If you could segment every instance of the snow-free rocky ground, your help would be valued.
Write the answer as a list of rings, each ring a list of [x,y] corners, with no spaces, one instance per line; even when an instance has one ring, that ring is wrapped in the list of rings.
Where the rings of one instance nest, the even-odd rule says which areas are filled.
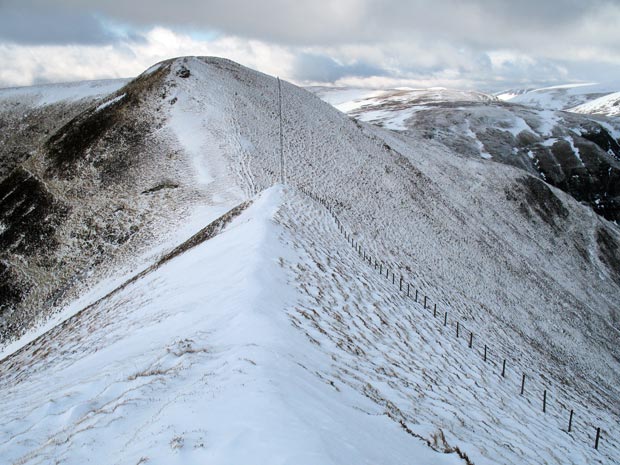
[[[620,455],[617,430],[620,377],[618,359],[619,234],[617,227],[565,193],[515,167],[460,155],[441,143],[356,122],[305,91],[283,82],[283,115],[286,185],[279,185],[277,80],[222,59],[189,57],[160,63],[105,98],[95,101],[47,139],[0,182],[1,262],[5,275],[4,346],[0,368],[0,456],[9,463],[413,463],[537,464],[542,463],[615,463]],[[437,305],[438,317],[403,292],[352,249],[327,209],[306,193],[325,198],[352,240]],[[22,240],[34,228],[43,231],[46,241]],[[48,211],[28,210],[38,204],[29,187],[45,200]],[[604,430],[598,452],[593,447],[596,426]],[[569,409],[575,409],[573,432],[566,433]],[[521,373],[528,374],[524,395],[519,395]],[[548,389],[547,413],[542,413],[542,390]],[[505,379],[500,376],[502,358],[508,359]],[[489,347],[487,363],[481,358],[484,343]],[[467,345],[470,330],[474,332],[473,347]],[[455,337],[457,319],[462,333]]]

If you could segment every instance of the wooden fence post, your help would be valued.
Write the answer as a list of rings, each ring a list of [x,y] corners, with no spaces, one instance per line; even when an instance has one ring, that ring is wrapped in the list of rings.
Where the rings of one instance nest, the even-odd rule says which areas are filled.
[[[428,308],[427,307],[427,297],[425,294],[424,299],[424,309]]]
[[[502,371],[501,376],[504,377],[505,377],[506,360],[506,359],[503,360]]]
[[[522,379],[520,395],[523,395],[524,393],[525,379],[526,377],[525,372],[522,377]]]
[[[418,300],[418,291],[416,288],[415,295],[415,302],[419,301]]]
[[[547,390],[545,389],[543,393],[543,413],[546,413],[546,406],[547,394]]]
[[[433,317],[436,317],[436,312],[437,306],[435,302],[433,309]]]
[[[410,285],[408,282],[407,287],[407,297],[411,296],[410,295]]]
[[[595,442],[595,449],[598,449],[600,437],[601,431],[600,427],[597,427],[596,437]]]
[[[402,274],[400,277],[399,286],[399,290],[402,291],[402,287],[403,279]]]
[[[443,326],[445,327],[447,324],[447,320],[448,312],[446,311],[444,315],[444,319]]]
[[[486,362],[487,360],[487,346],[485,343],[484,348],[484,352],[483,361]]]
[[[469,344],[469,348],[472,348],[473,340],[473,332],[470,332]]]
[[[572,423],[574,411],[571,408],[569,418],[568,430],[567,431],[569,434],[572,430]]]
[[[456,337],[459,338],[459,331],[460,325],[459,321],[457,321],[456,328]]]

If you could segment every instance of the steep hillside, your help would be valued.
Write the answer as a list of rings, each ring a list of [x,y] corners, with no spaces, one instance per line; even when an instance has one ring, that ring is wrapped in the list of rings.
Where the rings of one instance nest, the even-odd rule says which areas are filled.
[[[559,111],[543,110],[499,102],[478,93],[433,90],[406,92],[402,98],[398,92],[394,96],[386,91],[378,95],[364,95],[346,102],[336,96],[350,94],[337,90],[318,92],[327,101],[339,102],[335,106],[357,119],[402,132],[416,141],[423,139],[433,139],[445,145],[458,155],[492,160],[518,167],[563,190],[579,201],[588,204],[599,214],[612,221],[620,221],[620,121],[613,118],[577,115]]]
[[[118,80],[88,81],[78,83],[54,84],[30,87],[0,89],[0,180],[7,176],[9,172],[25,160],[55,131],[97,101],[117,90],[129,81],[119,79]]]
[[[432,434],[443,451],[437,428],[446,428],[447,445],[463,444],[477,463],[518,463],[518,456],[533,464],[541,453],[552,463],[610,463],[617,446],[611,441],[620,395],[619,347],[620,237],[617,227],[561,191],[519,168],[473,156],[464,157],[438,137],[391,131],[353,120],[304,90],[282,82],[285,184],[326,198],[353,240],[409,282],[439,308],[494,347],[494,364],[507,357],[513,384],[524,369],[532,374],[537,392],[548,386],[552,397],[563,398],[561,419],[570,403],[592,414],[580,429],[580,440],[553,433],[542,453],[542,422],[530,436],[520,425],[533,408],[517,407],[498,388],[495,405],[510,404],[502,421],[494,416],[479,421],[479,427],[460,419],[484,410],[484,398],[468,395],[468,377],[459,376],[459,366],[446,364],[442,350],[427,379],[402,373],[362,386],[369,360],[375,370],[397,370],[388,349],[400,339],[397,322],[418,305],[382,288],[376,275],[343,286],[361,273],[359,267],[344,268],[349,259],[339,254],[342,247],[307,201],[287,199],[282,229],[296,237],[285,249],[268,248],[270,258],[285,261],[282,293],[291,297],[272,306],[285,308],[298,332],[330,347],[325,356],[333,360],[343,384],[372,400],[377,412],[430,441]],[[101,102],[92,105],[52,135],[40,149],[0,184],[1,251],[3,340],[8,341],[56,311],[69,312],[99,295],[109,282],[121,283],[225,212],[271,187],[280,179],[278,87],[275,79],[223,59],[187,57],[159,63]],[[215,298],[224,281],[248,282],[243,272],[252,252],[233,255],[223,267],[191,267],[187,287],[171,273],[153,274],[145,288],[132,286],[97,305],[93,313],[108,313],[114,333],[105,330],[92,340],[73,332],[73,323],[56,329],[49,336],[15,354],[8,371],[31,379],[32,385],[11,392],[10,404],[26,406],[43,402],[35,391],[43,378],[32,377],[27,354],[41,343],[75,340],[77,354],[83,345],[110,349],[110,357],[84,360],[112,374],[118,355],[144,349],[133,345],[130,327],[145,327],[142,316],[168,318],[178,314],[168,308],[184,296],[191,301],[191,324],[210,311],[222,328],[234,321],[224,305],[238,296],[237,287]],[[21,424],[24,410],[16,406],[7,422],[13,432],[27,430],[23,437],[5,439],[13,457],[63,456],[64,432],[39,449],[24,448],[20,441],[39,444],[56,430],[44,404],[35,416]],[[92,410],[126,408],[134,399],[121,397],[118,404],[93,406],[88,396],[67,400],[60,431],[79,431]],[[440,378],[447,410],[408,397],[418,386]],[[390,313],[385,325],[373,317],[374,335],[348,333],[354,321],[362,323],[372,308]],[[457,103],[445,106],[445,115],[504,108],[501,104],[486,101],[464,105]],[[120,374],[130,381],[160,380],[170,366],[152,367],[155,378],[140,375],[158,356],[151,352],[142,371]],[[272,282],[258,281],[253,301],[262,309],[271,309]],[[604,428],[609,448],[591,456],[591,430],[598,424]],[[407,328],[433,348],[435,343],[421,322],[410,322]],[[541,129],[548,120],[522,109],[527,126]],[[432,351],[406,360],[422,375]],[[214,354],[231,343],[225,330],[213,340]],[[242,234],[231,243],[240,249],[261,246]],[[155,346],[164,351],[171,341],[168,325],[154,330],[168,335]],[[193,370],[196,364],[177,367],[195,381],[203,377]],[[305,262],[332,277],[318,282],[315,270],[306,272]],[[361,357],[336,363],[341,354],[333,346]],[[108,325],[96,316],[81,331]],[[35,417],[44,422],[40,436],[29,428]],[[128,437],[142,434],[135,423],[126,423]],[[179,398],[178,386],[155,399]],[[290,256],[304,249],[310,258],[300,263]],[[355,455],[334,456],[333,462],[356,462]],[[411,355],[420,347],[419,340],[400,350]],[[465,384],[453,396],[448,388],[459,379]],[[130,444],[124,450],[133,458],[143,453]],[[215,378],[212,389],[225,391],[223,378]],[[54,355],[60,366],[79,362]],[[192,294],[200,282],[209,287],[204,294]],[[295,351],[290,363],[306,366]],[[214,445],[231,438],[215,433]],[[122,314],[135,321],[125,328],[122,323]],[[335,334],[356,342],[338,344]],[[202,335],[217,328],[206,321]],[[214,362],[218,367],[231,363],[223,357]],[[425,414],[425,426],[412,425]],[[235,422],[227,432],[245,428]],[[219,412],[231,414],[226,402]],[[114,338],[128,342],[109,346]],[[45,368],[34,361],[34,373]],[[154,392],[147,385],[141,396]],[[61,353],[70,346],[59,342]],[[335,270],[343,270],[344,282]]]

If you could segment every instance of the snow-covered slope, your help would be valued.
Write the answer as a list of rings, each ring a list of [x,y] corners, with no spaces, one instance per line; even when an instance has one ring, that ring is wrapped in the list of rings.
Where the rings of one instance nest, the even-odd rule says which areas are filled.
[[[595,114],[609,116],[620,116],[620,92],[614,92],[579,105],[567,110],[576,113],[591,114]]]
[[[578,407],[559,384],[549,391],[548,412],[541,414],[539,400],[544,379],[532,378],[523,397],[518,395],[519,373],[510,365],[506,378],[499,377],[496,353],[483,362],[478,344],[475,350],[453,337],[453,321],[447,327],[385,278],[349,246],[325,208],[294,189],[276,186],[259,195],[248,207],[217,222],[210,234],[179,249],[173,255],[92,305],[3,362],[0,378],[2,412],[0,453],[7,463],[122,463],[385,464],[610,463],[620,451],[610,429],[597,452],[592,446],[592,421],[612,421],[595,417],[601,412],[578,410],[571,434],[565,433],[567,408]]]
[[[62,102],[74,102],[84,99],[100,99],[116,91],[129,82],[129,79],[113,79],[109,80],[104,80],[84,81],[72,83],[51,84],[25,87],[5,88],[0,89],[0,105],[4,106],[13,105],[28,105],[32,107],[36,107],[45,106]]]
[[[255,420],[268,418],[275,438],[287,433],[270,419],[284,416],[294,430],[316,438],[295,448],[330,463],[357,463],[362,442],[381,447],[364,432],[384,427],[401,459],[382,451],[394,463],[405,463],[420,443],[394,432],[403,430],[436,442],[439,449],[455,446],[477,463],[557,463],[612,463],[620,381],[617,312],[620,293],[620,236],[616,227],[561,191],[512,166],[461,156],[437,140],[399,133],[355,121],[304,90],[282,82],[286,187],[282,193],[267,192],[266,207],[232,221],[221,236],[174,258],[13,355],[1,373],[10,416],[4,424],[6,453],[46,460],[91,450],[94,431],[120,442],[114,428],[121,423],[127,457],[168,460],[171,450],[188,452],[205,441],[191,434],[185,414],[205,418],[202,383],[214,374],[210,389],[214,417],[230,423],[209,424],[206,446],[225,454],[265,438]],[[121,283],[226,211],[274,185],[280,179],[277,80],[226,60],[189,57],[166,61],[84,111],[59,130],[0,185],[1,286],[5,338],[15,337],[56,311],[67,314],[105,294],[110,282]],[[491,347],[490,373],[462,340],[440,343],[427,320],[408,320],[420,306],[407,299],[353,253],[323,209],[295,189],[326,197],[347,230],[374,256],[402,275],[450,317],[445,335],[453,334],[456,319]],[[231,360],[246,347],[264,347],[272,359],[242,368]],[[234,312],[256,309],[267,312],[279,307],[290,320],[272,320],[265,326]],[[175,337],[200,341],[184,358],[176,359]],[[560,431],[572,405],[577,411],[575,436]],[[542,388],[549,389],[549,416],[536,417]],[[241,414],[231,408],[239,386],[249,386]],[[527,370],[531,397],[517,397],[520,372]],[[236,237],[246,220],[266,225],[277,207],[276,226],[255,227]],[[271,370],[273,359],[291,368],[291,376],[282,380]],[[593,429],[603,427],[605,448],[592,452]],[[509,378],[498,384],[498,357],[508,358]],[[254,334],[234,333],[235,323],[262,328]],[[366,422],[347,409],[337,410],[342,403],[362,408]],[[50,404],[37,390],[66,393]],[[287,463],[272,446],[260,456]],[[46,388],[46,365],[59,374]],[[79,389],[62,383],[77,375]],[[283,275],[271,267],[282,256]],[[306,403],[318,412],[307,421]],[[288,349],[264,341],[285,340]],[[296,338],[306,332],[312,347]],[[139,424],[133,422],[142,408],[146,413]],[[286,399],[281,405],[263,391]],[[342,429],[335,417],[349,418]],[[151,444],[155,437],[152,456],[143,452]],[[282,405],[300,408],[290,415]],[[476,382],[475,372],[489,381]],[[213,463],[228,462],[218,454]],[[294,370],[308,370],[307,379]]]
[[[405,88],[400,89],[375,90],[350,88],[308,87],[309,90],[344,113],[348,113],[361,121],[369,122],[394,130],[406,130],[406,121],[417,111],[427,109],[439,103],[444,104],[448,102],[493,102],[497,99],[490,95],[478,92],[453,90],[444,88],[414,89]]]
[[[574,196],[578,200],[589,204],[596,212],[613,221],[620,221],[620,121],[613,118],[574,115],[564,112],[505,103],[480,93],[434,89],[411,91],[369,91],[353,93],[349,90],[319,88],[314,91],[325,100],[360,121],[364,121],[409,135],[413,140],[432,139],[440,142],[461,156],[489,159],[521,168]],[[573,88],[552,89],[563,93]]]
[[[617,87],[593,83],[586,83],[582,84],[571,84],[548,87],[536,89],[514,89],[501,92],[496,96],[501,100],[548,110],[569,110],[574,107],[581,105],[612,93],[617,92]]]

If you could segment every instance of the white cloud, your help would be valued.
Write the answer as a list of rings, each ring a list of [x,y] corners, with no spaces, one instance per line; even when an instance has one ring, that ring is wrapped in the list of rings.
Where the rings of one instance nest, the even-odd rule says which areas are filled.
[[[126,77],[131,77],[137,75],[156,62],[173,57],[187,55],[209,55],[226,57],[245,65],[270,74],[286,75],[291,73],[293,56],[286,48],[258,41],[231,37],[224,37],[209,41],[194,40],[188,35],[177,33],[169,29],[158,27],[147,32],[141,40],[119,42],[112,45],[95,46],[91,45],[65,45],[61,46],[37,45],[0,44],[0,62],[6,64],[0,68],[0,85],[6,86],[21,85],[29,85],[39,82],[55,82]]]
[[[330,46],[305,46],[285,45],[231,35],[192,35],[161,27],[154,27],[141,34],[130,34],[114,43],[83,45],[43,45],[0,43],[0,86],[25,85],[41,82],[56,82],[136,76],[156,62],[173,57],[189,55],[208,55],[225,57],[269,74],[282,76],[299,84],[317,84],[316,79],[323,79],[335,84],[369,87],[412,87],[439,86],[493,91],[515,86],[543,86],[581,80],[598,81],[603,77],[620,80],[620,52],[600,50],[583,45],[565,49],[567,55],[559,62],[551,52],[529,53],[512,48],[481,50],[445,40],[398,40],[350,43]],[[599,66],[592,66],[592,56],[599,57]]]

